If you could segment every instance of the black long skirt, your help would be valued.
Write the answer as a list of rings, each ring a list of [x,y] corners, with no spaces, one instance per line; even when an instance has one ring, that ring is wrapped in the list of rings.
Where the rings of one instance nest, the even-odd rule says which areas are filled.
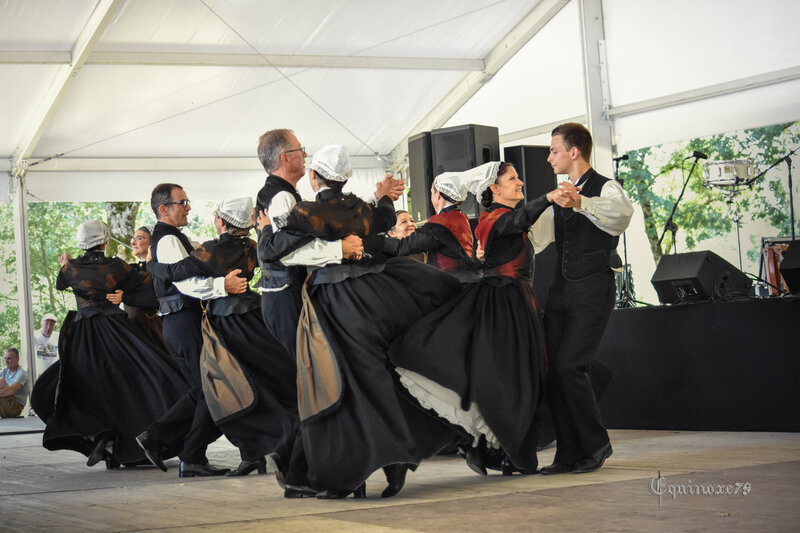
[[[171,355],[149,342],[124,314],[86,316],[73,322],[71,314],[63,323],[60,344],[60,370],[54,405],[43,436],[43,446],[50,450],[66,449],[73,450],[88,456],[100,439],[113,439],[112,457],[121,464],[141,462],[146,459],[142,450],[135,441],[135,437],[173,405],[189,389]],[[41,385],[48,386],[50,379]]]
[[[530,286],[511,278],[491,277],[466,287],[457,298],[415,323],[406,334],[392,345],[389,352],[390,362],[400,368],[412,371],[456,394],[459,402],[454,409],[479,411],[483,429],[471,433],[476,440],[483,434],[500,446],[518,469],[533,472],[537,469],[536,447],[538,438],[533,416],[543,396],[546,362],[542,323],[538,315]],[[416,389],[412,377],[411,382],[403,381],[424,405],[434,406]]]
[[[243,314],[224,316],[209,315],[210,323],[223,344],[240,364],[254,392],[255,401],[248,409],[225,418],[217,424],[223,434],[239,449],[243,461],[253,461],[280,447],[289,448],[296,434],[298,421],[297,404],[296,367],[294,358],[267,330],[259,308]]]
[[[309,293],[321,325],[337,359],[344,383],[344,390],[340,403],[329,411],[303,421],[301,432],[309,466],[309,479],[314,487],[344,491],[355,489],[379,468],[396,463],[416,464],[462,437],[454,428],[420,406],[401,389],[386,356],[389,345],[415,321],[444,303],[460,291],[460,283],[451,276],[407,257],[389,260],[382,272],[368,274],[337,283],[312,286]]]

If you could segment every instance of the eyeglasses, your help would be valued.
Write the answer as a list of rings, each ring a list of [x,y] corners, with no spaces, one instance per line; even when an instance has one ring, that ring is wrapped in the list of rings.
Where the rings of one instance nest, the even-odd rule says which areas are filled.
[[[188,207],[190,204],[190,200],[188,199],[182,199],[184,200],[176,201],[172,201],[161,204],[162,205],[168,206],[173,205],[180,205],[184,208]]]
[[[305,148],[306,147],[302,146],[296,149],[289,150],[282,152],[285,154],[298,151],[305,153],[306,153]]]

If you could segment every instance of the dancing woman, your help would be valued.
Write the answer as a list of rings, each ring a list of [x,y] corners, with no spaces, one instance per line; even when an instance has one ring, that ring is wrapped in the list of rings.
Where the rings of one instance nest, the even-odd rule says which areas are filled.
[[[457,179],[458,173],[447,172],[437,176],[431,187],[431,201],[436,212],[426,223],[404,238],[398,239],[389,237],[384,241],[383,252],[393,256],[407,256],[427,252],[427,263],[454,276],[462,282],[475,282],[480,279],[482,263],[475,259],[473,237],[468,218],[459,210],[459,206],[465,199],[468,191]]]
[[[462,427],[472,435],[475,447],[468,456],[469,466],[485,475],[485,466],[481,449],[485,446],[505,453],[510,463],[506,468],[533,474],[537,468],[534,414],[543,394],[546,366],[542,323],[537,311],[530,282],[533,250],[528,238],[528,229],[551,203],[546,195],[520,206],[523,185],[511,163],[492,162],[452,177],[478,196],[486,209],[481,215],[476,231],[477,239],[485,254],[484,276],[480,282],[468,285],[459,296],[413,325],[405,335],[392,345],[389,353],[391,362],[398,367],[402,384],[426,407],[432,408],[444,418]]]
[[[455,278],[411,259],[399,258],[387,262],[382,250],[381,234],[393,226],[396,218],[392,201],[386,194],[392,184],[387,178],[376,191],[377,205],[372,205],[341,190],[352,172],[343,146],[330,146],[319,150],[312,161],[312,185],[317,191],[317,202],[301,202],[292,210],[283,231],[335,241],[354,233],[363,239],[363,254],[355,260],[346,260],[314,270],[306,282],[303,293],[303,310],[298,331],[298,378],[302,441],[308,461],[308,477],[319,498],[343,498],[352,493],[357,497],[365,496],[365,479],[382,466],[390,483],[381,496],[393,496],[402,488],[407,470],[458,438],[453,428],[422,408],[401,391],[387,363],[386,352],[391,342],[400,335],[416,320],[445,302],[461,289]],[[267,259],[291,263],[291,255],[265,250]]]
[[[143,292],[139,305],[124,304],[124,309],[130,319],[136,323],[154,342],[160,345],[167,351],[163,338],[163,328],[161,317],[157,315],[159,305],[153,286],[152,276],[146,269],[146,263],[153,230],[153,226],[142,226],[137,228],[131,241],[132,252],[138,261],[129,265],[139,273],[143,283],[148,290]],[[107,296],[107,299],[117,305],[121,304],[124,295],[122,290],[117,290]]]
[[[172,358],[159,345],[152,342],[129,320],[124,312],[105,297],[117,290],[124,291],[124,301],[138,306],[148,299],[147,290],[137,272],[121,259],[105,257],[104,251],[108,242],[108,227],[100,220],[90,220],[80,225],[77,232],[78,246],[87,251],[83,256],[73,259],[66,254],[59,256],[61,267],[56,284],[58,290],[73,289],[77,303],[77,313],[69,315],[62,326],[60,372],[53,413],[48,419],[43,438],[44,447],[51,450],[70,449],[88,456],[87,465],[91,466],[106,458],[108,464],[135,464],[147,460],[134,438],[186,392],[187,386]]]

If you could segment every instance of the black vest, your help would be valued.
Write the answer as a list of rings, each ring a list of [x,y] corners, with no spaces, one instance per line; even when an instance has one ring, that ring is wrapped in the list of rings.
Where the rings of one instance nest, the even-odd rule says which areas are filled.
[[[560,275],[567,280],[576,281],[610,269],[610,259],[619,239],[598,228],[584,215],[576,212],[571,208],[562,208],[554,204],[554,218],[556,247],[558,258],[556,265],[556,275]],[[580,195],[590,197],[600,196],[603,186],[610,180],[600,175],[594,169],[590,169],[580,179],[577,185],[582,188]]]
[[[307,274],[306,268],[302,266],[296,266],[286,267],[279,262],[264,262],[259,257],[259,265],[261,269],[261,277],[258,284],[259,287],[269,289],[281,287],[287,284],[295,287],[299,290]],[[256,208],[256,214],[268,208],[274,197],[281,192],[289,192],[298,203],[303,200],[295,188],[287,181],[277,176],[269,174],[262,189],[257,193]],[[273,232],[272,226],[266,226],[262,232]],[[258,238],[261,238],[261,231]]]
[[[176,312],[184,308],[200,308],[200,302],[196,299],[182,294],[175,286],[172,282],[153,276],[153,287],[159,303],[159,310],[160,314],[164,315]],[[191,253],[194,249],[189,240],[178,228],[168,224],[158,222],[155,226],[151,238],[151,248],[154,260],[159,261],[157,252],[158,248],[158,244],[162,237],[172,235],[177,237],[188,253]]]

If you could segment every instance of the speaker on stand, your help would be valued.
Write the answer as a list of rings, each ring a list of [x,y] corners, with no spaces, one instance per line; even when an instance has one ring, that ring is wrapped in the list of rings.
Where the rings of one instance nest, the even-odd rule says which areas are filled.
[[[449,171],[464,171],[488,162],[500,160],[499,139],[499,131],[497,127],[470,124],[432,130],[431,135],[431,140],[433,171],[433,176]],[[461,211],[476,224],[480,214],[479,201],[471,192],[461,206]]]
[[[423,132],[409,138],[408,145],[410,200],[409,212],[414,220],[418,222],[426,220],[434,215],[430,197],[430,191],[434,177],[430,132]]]
[[[524,185],[523,190],[526,202],[554,190],[557,186],[557,178],[551,166],[547,161],[549,153],[549,146],[518,145],[520,146],[504,147],[504,161],[512,163]],[[541,309],[545,308],[549,288],[553,281],[557,262],[557,256],[555,246],[552,242],[542,251],[535,255],[533,279],[533,289],[537,304]]]

